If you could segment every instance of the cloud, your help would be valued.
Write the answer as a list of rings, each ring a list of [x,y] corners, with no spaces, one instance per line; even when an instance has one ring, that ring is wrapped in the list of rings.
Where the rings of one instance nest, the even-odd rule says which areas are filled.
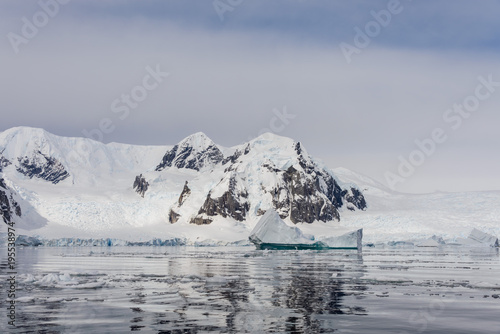
[[[479,75],[493,74],[500,82],[500,62],[496,56],[495,32],[498,25],[492,12],[498,4],[485,1],[481,7],[464,1],[450,9],[442,0],[425,5],[419,2],[406,3],[402,0],[405,10],[348,65],[337,45],[343,41],[351,43],[354,35],[353,26],[362,26],[371,19],[370,11],[387,7],[387,1],[342,2],[338,1],[245,1],[221,22],[210,2],[192,2],[190,6],[178,1],[123,2],[105,1],[73,1],[67,5],[15,55],[5,37],[1,43],[0,64],[2,72],[2,130],[17,125],[38,126],[60,135],[83,136],[82,131],[96,129],[103,118],[110,119],[116,128],[102,140],[144,144],[172,144],[195,131],[204,131],[215,141],[226,146],[236,145],[270,127],[274,109],[285,108],[296,116],[279,134],[301,140],[311,154],[324,160],[332,167],[343,165],[383,181],[384,171],[396,169],[399,155],[408,155],[414,148],[414,140],[427,136],[436,127],[443,126],[443,111],[473,92]],[[500,187],[500,181],[492,166],[500,167],[496,152],[500,140],[492,124],[498,124],[499,91],[470,118],[459,131],[450,133],[450,139],[431,160],[399,189],[409,191],[473,189]],[[148,67],[157,66],[171,74],[123,120],[111,109],[112,102],[141,85]],[[0,35],[20,30],[23,15],[28,17],[40,9],[35,2],[15,6],[11,0],[1,4]],[[480,164],[466,163],[469,155],[491,168],[479,169]],[[456,185],[466,178],[467,184]]]

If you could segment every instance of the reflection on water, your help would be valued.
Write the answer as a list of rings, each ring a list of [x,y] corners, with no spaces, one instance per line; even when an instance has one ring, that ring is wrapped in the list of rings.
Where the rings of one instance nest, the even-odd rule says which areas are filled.
[[[8,328],[5,316],[0,323],[0,332],[25,333],[117,333],[133,331],[148,333],[333,333],[498,333],[497,319],[500,309],[500,284],[498,280],[500,269],[498,249],[460,251],[456,249],[366,249],[361,254],[356,251],[258,251],[248,247],[231,248],[138,247],[83,248],[27,248],[18,250],[17,329]],[[2,275],[0,309],[6,310],[6,280]],[[2,274],[5,268],[6,252],[2,252]],[[474,326],[480,320],[481,328]]]

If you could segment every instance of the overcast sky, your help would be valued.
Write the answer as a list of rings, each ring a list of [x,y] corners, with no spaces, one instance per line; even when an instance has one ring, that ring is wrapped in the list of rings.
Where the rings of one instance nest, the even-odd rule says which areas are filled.
[[[491,0],[476,1],[404,0],[377,1],[249,0],[166,1],[60,0],[59,8],[54,7],[54,0],[29,1],[1,0],[0,5],[0,131],[19,125],[39,127],[62,136],[82,136],[105,123],[102,141],[142,144],[174,144],[191,133],[203,131],[218,144],[229,146],[240,144],[267,129],[302,142],[310,154],[333,167],[345,167],[364,174],[403,192],[461,191],[500,189],[500,19],[500,2]],[[400,167],[402,159],[407,160],[412,172]],[[453,106],[464,104],[468,107],[460,113]],[[416,139],[428,144],[420,149]],[[155,81],[150,72],[160,72]]]

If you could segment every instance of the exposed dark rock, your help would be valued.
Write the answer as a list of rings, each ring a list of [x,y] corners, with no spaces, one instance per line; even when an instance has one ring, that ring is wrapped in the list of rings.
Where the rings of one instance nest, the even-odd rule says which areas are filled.
[[[19,218],[22,215],[21,208],[17,202],[15,201],[9,188],[7,187],[3,178],[0,178],[0,214],[3,220],[6,224],[13,222],[14,215],[17,215]]]
[[[286,170],[280,170],[270,161],[263,163],[261,167],[272,173],[282,177],[275,187],[268,189],[263,185],[262,190],[270,194],[272,199],[272,207],[277,211],[281,218],[289,218],[293,223],[321,221],[325,222],[335,220],[340,220],[339,208],[343,207],[348,202],[347,209],[352,210],[359,209],[363,210],[367,205],[361,192],[354,187],[347,190],[342,189],[333,177],[326,170],[322,170],[308,158],[304,156],[305,152],[299,142],[294,145],[299,165],[291,166]],[[234,176],[239,166],[234,163],[224,170],[233,173],[227,190],[219,198],[213,198],[210,192],[196,218],[202,215],[209,217],[219,215],[223,217],[230,217],[242,222],[250,209],[250,205],[246,199],[247,195],[246,190],[236,193],[236,180]],[[262,215],[264,211],[259,209],[256,215]]]
[[[289,216],[290,212],[290,192],[287,185],[282,186],[284,187],[278,187],[273,189],[271,193],[272,195],[272,201],[273,207],[278,213],[282,219],[284,219]]]
[[[7,159],[1,155],[0,156],[0,172],[1,172],[4,170],[2,169],[8,166],[11,165],[11,162]]]
[[[266,163],[261,165],[265,168],[272,172],[276,173],[280,173],[282,171],[278,169],[274,166],[270,166],[272,165]]]
[[[315,173],[316,169],[315,165],[307,161],[303,154],[304,153],[302,148],[300,142],[295,143],[295,150],[297,154],[298,158],[298,161],[300,165],[304,170],[307,174],[311,174]]]
[[[186,181],[183,189],[179,197],[178,201],[178,205],[181,206],[189,195],[191,194],[191,191],[189,187],[188,186],[188,181]]]
[[[345,197],[346,201],[353,204],[355,207],[361,210],[365,210],[367,207],[366,201],[363,195],[358,189],[351,187],[351,191],[352,195],[346,192]]]
[[[171,150],[167,151],[163,158],[162,157],[162,162],[157,166],[155,170],[158,171],[160,171],[166,168],[167,167],[171,167],[176,157],[177,152],[178,148],[178,145],[175,145]]]
[[[317,220],[326,222],[335,219],[339,221],[340,217],[337,209],[320,190],[316,181],[306,177],[299,171],[290,166],[283,176],[284,181],[289,194],[289,198],[288,202],[290,206],[290,218],[293,223],[304,222],[311,223]]]
[[[271,195],[272,207],[277,211],[281,218],[289,218],[293,223],[340,220],[339,208],[345,207],[350,210],[366,208],[366,202],[361,192],[356,188],[343,189],[329,172],[318,166],[307,154],[300,142],[293,143],[294,156],[290,157],[290,161],[295,161],[295,165],[289,167],[285,170],[279,168],[269,160],[261,164],[261,172],[275,174],[279,180],[274,186],[270,187],[263,184],[261,188],[263,192]],[[157,166],[156,170],[161,170],[168,167],[186,168],[193,169],[198,171],[208,164],[216,164],[227,165],[223,171],[227,174],[221,181],[225,180],[230,182],[217,184],[217,193],[222,195],[217,197],[213,197],[214,191],[210,191],[195,217],[189,223],[201,225],[209,224],[213,221],[213,217],[218,215],[224,218],[230,217],[238,221],[244,221],[247,217],[250,207],[247,190],[244,184],[236,187],[237,183],[245,180],[235,177],[246,173],[241,164],[248,160],[242,157],[250,152],[250,143],[242,150],[237,150],[231,155],[224,158],[218,148],[211,144],[201,144],[207,147],[200,150],[200,145],[196,144],[196,150],[190,142],[200,142],[197,136],[196,141],[188,140],[175,146],[165,154],[161,163]],[[186,181],[177,203],[177,209],[183,204],[191,192]],[[179,220],[178,210],[174,207],[170,210],[169,219],[172,224]],[[256,215],[262,215],[265,211],[258,209]],[[225,184],[228,189],[221,189]],[[206,139],[201,143],[207,143]]]
[[[23,216],[22,215],[21,208],[17,202],[12,198],[12,197],[11,195],[12,204],[15,210],[15,214],[19,217]]]
[[[272,190],[273,206],[282,218],[290,217],[290,220],[295,223],[302,222],[311,223],[316,220],[323,221],[340,220],[340,215],[338,209],[344,205],[344,201],[351,203],[346,208],[351,209],[357,208],[362,210],[366,208],[366,202],[361,192],[355,188],[351,188],[350,192],[341,188],[335,180],[327,171],[319,169],[309,158],[304,156],[304,152],[300,143],[296,143],[294,147],[300,167],[298,171],[295,167],[289,167],[284,173],[281,170],[283,180],[282,184],[276,188]],[[262,165],[270,171],[279,174],[280,170],[267,163]]]
[[[173,210],[171,209],[169,213],[169,222],[172,224],[176,223],[180,217],[180,215]]]
[[[337,208],[343,207],[344,201],[352,204],[356,208],[360,210],[364,210],[367,206],[366,201],[361,191],[353,187],[350,188],[350,192],[346,189],[342,189],[333,178],[332,176],[326,173],[322,173],[322,177],[327,187],[325,194],[335,206]],[[348,207],[348,209],[353,210],[352,207]]]
[[[326,186],[326,189],[323,189],[323,192],[336,208],[339,208],[343,206],[343,197],[345,194],[342,189],[331,175],[325,172],[323,172],[317,180],[318,184],[318,187],[320,187],[319,183],[321,179]]]
[[[141,173],[139,176],[136,176],[133,186],[134,190],[143,197],[148,189],[149,185],[149,184],[143,176]]]
[[[244,153],[240,152],[242,151],[236,150],[233,154],[227,157],[222,160],[222,164],[224,165],[229,162],[234,163],[238,160],[238,158]]]
[[[7,223],[11,222],[11,218],[12,213],[9,198],[6,192],[2,189],[0,189],[0,213],[2,216],[4,222]]]
[[[300,141],[299,141],[295,143],[295,151],[297,154],[298,155],[302,155],[302,147],[300,147]]]
[[[238,221],[243,221],[250,207],[248,202],[246,199],[249,195],[245,192],[236,192],[236,179],[234,175],[230,177],[228,190],[221,196],[217,198],[212,198],[210,192],[208,195],[203,205],[198,212],[198,216],[190,222],[197,224],[194,220],[199,218],[200,215],[213,216],[220,215],[225,218],[230,217]]]
[[[188,186],[188,181],[185,181],[185,183],[182,191],[175,206],[176,208],[180,208],[185,201],[189,196],[191,194],[191,190]],[[173,224],[177,222],[181,216],[181,215],[174,210],[174,208],[171,208],[169,214],[169,222]]]
[[[229,165],[226,169],[225,167],[224,173],[228,173],[234,171],[235,169],[235,164],[233,164]]]
[[[160,164],[156,167],[156,171],[160,171],[168,167],[174,166],[178,168],[183,168],[196,170],[198,171],[204,167],[211,164],[214,165],[220,163],[224,158],[222,152],[214,145],[210,145],[201,151],[197,151],[191,146],[187,144],[180,145],[176,145],[169,151],[165,154]]]
[[[15,168],[18,172],[30,178],[36,177],[56,184],[70,176],[61,163],[56,159],[45,155],[39,151],[35,151],[31,157],[26,156],[18,159],[19,165]]]
[[[207,225],[211,224],[213,220],[212,219],[207,217],[203,215],[198,215],[190,221],[190,224],[203,225]]]

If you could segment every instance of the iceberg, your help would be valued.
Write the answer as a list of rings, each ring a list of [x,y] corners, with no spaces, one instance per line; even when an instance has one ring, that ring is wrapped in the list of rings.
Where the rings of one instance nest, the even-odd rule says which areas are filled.
[[[414,245],[416,246],[419,247],[439,247],[445,245],[445,241],[442,238],[435,235],[431,237],[431,238],[423,240],[422,240]]]
[[[438,247],[442,245],[437,241],[433,239],[426,239],[416,244],[417,247]]]
[[[482,244],[487,245],[491,247],[499,247],[499,242],[498,238],[492,235],[485,233],[474,228],[471,232],[468,238]]]
[[[277,212],[271,209],[266,212],[261,218],[250,234],[249,239],[258,249],[361,249],[362,245],[362,229],[347,233],[339,236],[323,237],[318,241],[314,236],[304,234],[299,228],[289,226],[282,220]]]
[[[323,237],[318,239],[322,242],[329,248],[336,249],[362,249],[362,240],[363,232],[362,228],[339,236]]]
[[[498,238],[492,235],[483,232],[474,228],[470,234],[467,238],[457,238],[456,242],[447,244],[454,245],[474,247],[499,247],[499,242]]]

